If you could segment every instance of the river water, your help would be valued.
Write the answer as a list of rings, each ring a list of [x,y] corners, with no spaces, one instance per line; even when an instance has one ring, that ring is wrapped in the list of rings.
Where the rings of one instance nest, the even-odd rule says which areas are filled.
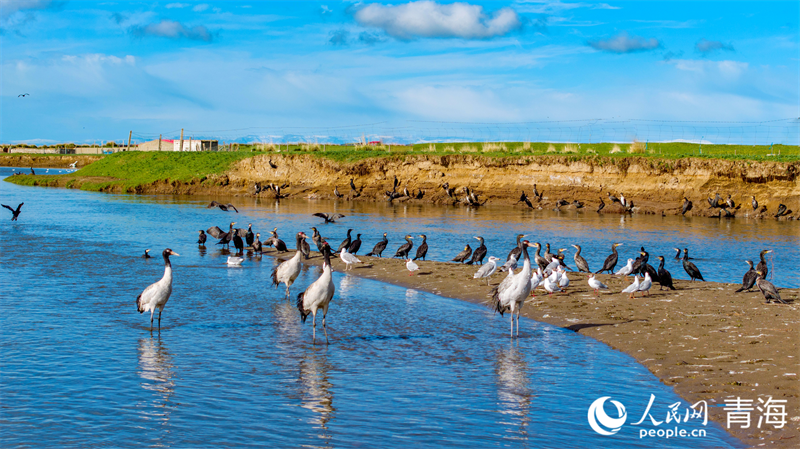
[[[319,226],[332,241],[350,226],[370,237],[369,248],[383,231],[390,234],[389,255],[402,233],[428,233],[432,260],[451,258],[471,235],[485,235],[488,247],[511,247],[514,233],[525,227],[537,240],[565,244],[579,236],[584,247],[605,247],[607,241],[618,238],[635,247],[669,248],[675,235],[693,250],[712,279],[733,276],[715,257],[740,247],[723,243],[741,238],[748,226],[762,226],[756,233],[776,249],[776,280],[797,282],[780,264],[798,250],[783,223],[713,223],[649,217],[576,217],[487,209],[471,213],[461,209],[294,201],[278,204],[234,198],[239,215],[204,208],[205,199],[97,194],[72,190],[23,187],[1,182],[0,193],[3,204],[25,202],[19,222],[0,221],[1,265],[0,446],[128,446],[414,447],[741,447],[717,425],[693,420],[679,427],[706,430],[706,436],[692,439],[639,438],[640,429],[674,428],[675,424],[634,424],[643,414],[651,395],[656,395],[651,414],[662,422],[670,405],[682,400],[631,358],[574,332],[522,318],[522,338],[508,339],[508,321],[479,306],[335,272],[336,293],[328,316],[330,344],[312,343],[310,323],[302,324],[296,308],[283,298],[283,290],[269,287],[269,275],[276,262],[272,257],[249,258],[241,268],[227,268],[224,255],[211,245],[203,252],[195,245],[197,229],[225,225],[231,216],[263,233],[277,225],[283,238],[319,222],[309,212],[337,208],[348,216],[340,224]],[[135,298],[143,288],[161,277],[164,266],[158,254],[167,245],[182,256],[173,258],[174,292],[164,312],[161,332],[149,332],[149,317],[136,312]],[[628,421],[616,435],[601,436],[586,421],[590,404],[603,395],[626,405]],[[318,277],[318,267],[305,268],[293,289],[293,297]],[[139,254],[150,247],[157,257],[145,261]],[[741,242],[743,256],[754,244]],[[612,405],[606,404],[605,412],[615,417]]]

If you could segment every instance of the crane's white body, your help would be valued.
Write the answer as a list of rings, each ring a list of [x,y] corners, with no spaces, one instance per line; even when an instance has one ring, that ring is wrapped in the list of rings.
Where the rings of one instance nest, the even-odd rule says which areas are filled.
[[[634,259],[627,259],[627,264],[615,273],[615,275],[628,276],[633,271],[633,267]]]
[[[302,253],[299,249],[292,258],[281,263],[275,270],[273,278],[273,284],[277,287],[280,283],[284,283],[286,286],[286,292],[287,298],[290,294],[288,290],[297,278],[301,270],[301,259]]]
[[[516,312],[517,318],[517,337],[519,334],[519,315],[524,301],[530,293],[531,289],[530,279],[531,277],[531,266],[529,258],[525,258],[522,270],[516,274],[509,270],[509,274],[498,287],[497,292],[497,299],[501,308],[508,308],[511,313],[511,336],[514,336],[514,315]]]
[[[156,308],[159,312],[159,330],[160,328],[160,316],[167,302],[171,295],[172,289],[173,274],[170,261],[165,255],[165,268],[163,277],[158,281],[148,286],[137,298],[137,308],[140,314],[149,311],[151,314],[151,332],[154,316]],[[169,250],[164,251],[170,251],[170,255],[179,255]]]
[[[347,248],[342,248],[340,255],[340,259],[346,264],[345,270],[349,270],[353,264],[362,262],[354,255],[348,252],[347,253]]]
[[[323,318],[323,328],[326,328],[326,316],[329,305],[335,292],[335,287],[332,278],[332,268],[329,263],[323,264],[323,274],[315,281],[302,293],[298,299],[298,306],[303,314],[303,321],[305,317],[310,312],[313,316],[314,341],[315,340],[316,318],[317,312],[322,308]]]

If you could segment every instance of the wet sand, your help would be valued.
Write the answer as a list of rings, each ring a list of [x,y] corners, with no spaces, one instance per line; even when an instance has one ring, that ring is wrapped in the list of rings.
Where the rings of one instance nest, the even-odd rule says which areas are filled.
[[[604,275],[596,276],[614,292],[596,294],[587,286],[587,275],[569,272],[570,286],[565,293],[548,295],[541,287],[525,302],[521,316],[569,329],[602,342],[633,357],[689,403],[705,400],[709,407],[709,418],[726,428],[727,412],[722,409],[725,398],[759,399],[786,399],[787,424],[780,430],[766,424],[756,429],[759,413],[753,410],[751,429],[741,429],[735,424],[728,432],[752,447],[798,447],[800,443],[800,384],[797,379],[800,372],[800,289],[781,289],[780,294],[789,304],[765,304],[760,291],[733,293],[740,285],[706,282],[674,281],[677,291],[659,290],[655,283],[648,297],[638,293],[635,299],[629,299],[628,294],[618,293],[632,282],[632,278]],[[477,267],[452,263],[418,261],[421,270],[411,277],[400,259],[358,256],[364,263],[355,265],[348,274],[481,304],[488,304],[491,289],[501,281],[506,273],[494,273],[489,287],[486,280],[472,279]],[[279,254],[270,247],[264,255],[288,259],[294,252]],[[317,252],[305,264],[321,265],[323,260]],[[331,262],[335,271],[344,271],[345,265],[337,258]],[[620,379],[620,386],[624,388],[624,379]],[[335,314],[335,303],[330,312]],[[509,320],[498,315],[496,319]]]

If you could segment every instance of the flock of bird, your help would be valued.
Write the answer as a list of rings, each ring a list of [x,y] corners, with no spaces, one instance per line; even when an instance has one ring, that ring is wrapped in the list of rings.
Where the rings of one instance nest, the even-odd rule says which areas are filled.
[[[489,256],[484,237],[474,236],[478,243],[474,250],[469,244],[449,261],[467,265],[481,265],[472,278],[487,280],[487,286],[491,282],[490,277],[497,272],[506,272],[505,278],[491,290],[491,300],[494,310],[502,315],[509,311],[511,319],[511,337],[515,336],[514,325],[516,315],[516,335],[519,336],[519,320],[520,310],[526,299],[540,287],[549,294],[565,292],[570,285],[570,272],[576,274],[585,273],[588,286],[597,294],[601,291],[609,291],[609,287],[596,278],[596,274],[607,272],[619,276],[634,276],[633,282],[621,292],[633,298],[637,292],[647,295],[655,282],[663,289],[675,290],[671,273],[665,267],[665,257],[658,256],[658,267],[650,266],[650,255],[642,246],[636,258],[630,258],[618,269],[620,243],[611,244],[611,252],[598,270],[592,271],[582,253],[581,245],[572,245],[576,250],[573,257],[575,269],[570,268],[565,261],[565,248],[552,249],[548,242],[544,247],[539,243],[525,240],[526,235],[519,234],[504,263],[498,257]],[[326,317],[335,289],[332,278],[331,258],[336,254],[345,265],[345,271],[362,262],[358,255],[362,248],[362,233],[353,238],[353,229],[349,229],[335,252],[316,227],[310,227],[313,232],[310,238],[324,259],[322,275],[297,296],[296,304],[303,323],[312,314],[313,337],[316,341],[316,315],[321,312],[323,328],[327,342]],[[261,255],[269,247],[274,247],[275,255],[290,252],[285,242],[279,238],[277,227],[270,231],[270,237],[262,243],[259,233],[254,233],[250,223],[246,229],[233,227],[237,222],[230,222],[227,231],[215,226],[199,231],[198,245],[205,246],[209,236],[217,240],[216,244],[229,249],[232,242],[237,253],[228,257],[227,264],[233,266],[242,265],[244,249]],[[158,325],[160,330],[161,313],[171,293],[172,273],[170,257],[179,255],[168,248],[161,252],[166,266],[162,279],[146,288],[137,299],[137,307],[140,313],[151,311],[151,331],[155,314],[158,309]],[[287,299],[291,298],[290,289],[298,277],[304,260],[309,259],[311,251],[307,233],[296,232],[294,255],[276,266],[272,272],[272,284],[276,287],[284,285]],[[750,259],[746,261],[750,268],[744,275],[742,285],[736,292],[749,291],[756,286],[761,291],[767,303],[774,301],[784,303],[774,285],[765,279],[769,271],[765,257],[772,250],[765,250],[760,253],[760,260],[756,267]],[[414,252],[414,236],[406,235],[403,242],[396,250],[393,257],[403,259],[410,276],[420,269],[417,261],[425,261],[428,251],[427,235],[419,234],[421,241]],[[701,271],[691,260],[688,248],[675,248],[675,260],[680,260],[683,268],[692,281],[697,280],[704,281]],[[386,232],[366,256],[381,258],[389,243]],[[326,224],[345,215],[318,213],[313,215],[324,219]],[[222,207],[236,211],[233,205],[213,202],[209,207]],[[150,259],[149,248],[142,257]],[[532,256],[528,248],[536,248]],[[518,272],[520,260],[523,265]]]

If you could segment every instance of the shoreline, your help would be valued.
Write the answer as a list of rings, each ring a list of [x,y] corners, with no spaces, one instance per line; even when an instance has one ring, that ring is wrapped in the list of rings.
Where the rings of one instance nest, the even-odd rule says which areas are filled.
[[[764,304],[764,298],[758,290],[732,295],[738,284],[675,280],[676,291],[651,289],[649,296],[638,296],[632,300],[622,293],[593,293],[586,282],[587,275],[569,272],[570,281],[569,293],[548,296],[541,287],[524,304],[521,316],[567,329],[594,339],[632,357],[690,404],[703,400],[708,402],[709,419],[719,424],[732,435],[750,447],[795,447],[800,438],[800,384],[797,379],[800,372],[800,289],[780,289],[781,295],[789,304]],[[443,262],[417,261],[421,269],[415,276],[409,276],[403,261],[399,259],[358,256],[364,263],[355,265],[347,274],[487,306],[490,290],[501,281],[505,274],[495,273],[488,287],[485,279],[472,279],[476,266]],[[757,400],[768,396],[786,400],[787,424],[780,430],[767,425],[759,429],[726,428],[727,414],[722,409],[724,399],[728,397]],[[596,275],[615,292],[620,292],[633,279],[610,275]],[[263,255],[285,259],[290,258],[295,252],[278,253],[270,247]],[[307,265],[322,266],[322,256],[312,251],[311,259],[301,261]],[[334,271],[344,272],[344,263],[337,257],[331,261]]]

